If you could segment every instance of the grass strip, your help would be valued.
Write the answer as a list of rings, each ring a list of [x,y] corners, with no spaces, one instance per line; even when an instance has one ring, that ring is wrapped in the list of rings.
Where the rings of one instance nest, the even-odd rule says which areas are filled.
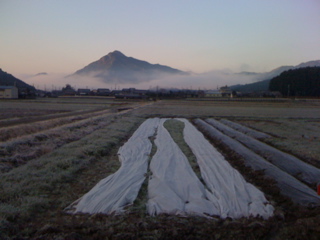
[[[185,141],[183,136],[184,124],[184,123],[178,120],[172,119],[165,121],[164,126],[168,131],[175,142],[187,158],[193,170],[197,176],[199,180],[203,183],[204,186],[206,186],[201,176],[201,174],[200,169],[195,156],[192,151],[188,145]]]
[[[146,178],[140,189],[139,193],[135,201],[134,202],[132,207],[128,209],[130,212],[139,214],[141,217],[145,217],[147,215],[146,206],[148,199],[148,188],[149,176],[151,175],[150,166],[151,159],[152,159],[157,150],[157,149],[156,145],[154,141],[156,137],[157,133],[157,130],[154,135],[151,137],[149,137],[150,142],[151,140],[152,146],[151,151],[148,160],[148,169],[146,174]]]

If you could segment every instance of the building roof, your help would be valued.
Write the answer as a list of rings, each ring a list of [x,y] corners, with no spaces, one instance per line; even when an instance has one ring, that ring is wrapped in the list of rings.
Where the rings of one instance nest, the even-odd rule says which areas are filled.
[[[205,94],[220,94],[222,93],[218,90],[209,90],[205,91]]]
[[[0,86],[0,89],[10,89],[17,88],[15,86]]]
[[[110,89],[106,88],[98,88],[97,91],[110,91]]]

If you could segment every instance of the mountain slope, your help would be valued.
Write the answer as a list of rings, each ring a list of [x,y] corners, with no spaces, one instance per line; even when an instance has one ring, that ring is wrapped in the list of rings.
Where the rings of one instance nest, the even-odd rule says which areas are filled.
[[[309,61],[305,63],[302,63],[296,66],[295,68],[310,67],[320,67],[320,60],[316,60],[314,61]]]
[[[130,57],[125,56],[124,54],[119,51],[114,51],[96,61],[91,63],[85,67],[75,72],[75,73],[69,76],[74,77],[79,77],[77,76],[99,78],[105,82],[110,83],[134,83],[145,82],[165,76],[170,75],[183,74],[187,74],[184,72],[167,66],[156,64],[151,64],[145,61],[140,60]]]
[[[307,96],[320,97],[320,67],[314,66],[316,67],[303,67],[286,71],[282,73],[278,76],[270,80],[269,90],[273,91],[279,91],[285,96]]]
[[[28,89],[31,91],[35,91],[35,88],[32,86],[26,83],[21,80],[16,78],[12,75],[7,73],[7,72],[2,71],[2,69],[0,69],[0,86],[14,86],[14,85],[19,89]]]
[[[301,68],[308,67],[320,66],[320,60],[316,60],[314,61],[310,61],[294,66],[282,66],[273,70],[269,72],[263,73],[252,73],[250,72],[249,74],[245,72],[239,73],[237,74],[244,75],[253,76],[253,80],[258,82],[242,85],[238,85],[229,87],[233,90],[243,92],[251,92],[264,91],[268,91],[269,89],[269,84],[271,79],[275,77],[280,75],[282,73],[291,69],[297,69]]]
[[[266,79],[268,80],[264,80],[249,84],[242,85],[238,85],[230,86],[230,87],[233,91],[237,91],[245,93],[255,92],[266,91],[270,88],[269,87],[270,79]]]

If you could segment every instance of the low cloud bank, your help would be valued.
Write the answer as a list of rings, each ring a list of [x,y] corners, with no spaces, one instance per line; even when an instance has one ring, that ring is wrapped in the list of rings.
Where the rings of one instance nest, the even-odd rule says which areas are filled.
[[[21,80],[22,80],[38,89],[50,91],[53,90],[60,90],[68,84],[70,84],[74,89],[83,88],[95,89],[100,88],[109,88],[112,86],[109,84],[107,84],[102,81],[98,78],[90,77],[74,77],[76,78],[71,77],[66,78],[67,74],[63,73],[49,73],[46,75],[23,75],[19,76]]]
[[[212,71],[207,73],[197,74],[191,74],[187,76],[181,76],[167,77],[159,79],[154,80],[149,82],[149,86],[155,87],[157,86],[161,88],[169,88],[190,89],[216,89],[226,85],[229,86],[239,84],[244,84],[253,82],[255,80],[253,76],[245,76],[238,74],[233,73],[229,71]]]
[[[139,89],[162,88],[195,89],[215,89],[225,85],[229,86],[239,84],[245,84],[255,82],[255,76],[236,74],[224,69],[223,71],[213,71],[201,74],[191,73],[188,75],[165,75],[161,74],[152,76],[152,80],[149,80],[144,77],[139,80],[139,76],[134,76],[134,80],[130,82],[130,75],[125,79],[112,79],[97,77],[96,75],[84,76],[72,76],[66,77],[68,74],[58,73],[49,73],[46,75],[20,75],[20,79],[37,88],[37,89],[48,90],[58,90],[68,84],[77,89],[80,88],[87,88],[92,89],[103,88],[116,89],[129,88],[131,87]]]

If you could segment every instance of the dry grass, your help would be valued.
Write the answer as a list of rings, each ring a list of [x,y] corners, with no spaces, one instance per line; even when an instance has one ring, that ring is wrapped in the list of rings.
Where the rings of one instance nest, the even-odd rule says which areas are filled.
[[[114,103],[113,99],[109,99],[103,98],[104,99],[88,98],[76,98],[70,97],[68,98],[40,98],[36,99],[16,100],[6,100],[1,102],[0,109],[1,114],[0,115],[4,114],[4,110],[9,109],[24,110],[25,113],[35,111],[44,111],[48,110],[53,111],[80,111],[92,109],[96,108],[109,107]]]
[[[74,116],[79,116],[84,114],[91,113],[108,109],[115,111],[119,108],[128,107],[134,107],[144,103],[142,102],[128,102],[105,98],[74,98],[55,98],[53,99],[47,98],[32,100],[18,100],[14,101],[10,100],[1,101],[0,108],[0,127],[6,127],[20,124],[36,122],[58,118]]]
[[[35,123],[24,124],[10,127],[2,128],[0,128],[0,142],[8,141],[8,140],[30,134],[33,134],[41,131],[46,130],[53,128],[70,123],[74,123],[81,120],[91,118],[100,115],[108,113],[112,111],[109,109],[101,111],[97,111],[92,113],[83,114],[69,117],[62,117],[39,122]]]
[[[21,117],[22,116],[27,117],[31,117],[45,115],[57,114],[61,113],[68,112],[67,110],[44,110],[46,109],[40,110],[21,109],[19,108],[8,108],[4,109],[0,109],[3,111],[0,111],[0,122],[5,120],[7,121],[17,119]]]
[[[217,101],[199,101],[195,100],[191,101],[185,100],[162,100],[151,106],[140,109],[139,114],[141,116],[149,117],[153,116],[166,117],[184,117],[188,118],[205,117],[237,117],[272,118],[276,117],[283,118],[299,118],[303,116],[305,118],[320,118],[320,110],[319,106],[312,103],[305,102],[299,103],[301,102],[237,102],[227,101],[223,102]]]
[[[45,119],[54,118],[50,120],[33,122],[32,123],[0,128],[0,156],[0,172],[6,172],[27,162],[50,152],[68,143],[78,140],[87,135],[109,124],[118,113],[111,113],[116,111],[118,107],[124,105],[134,107],[142,103],[133,103],[111,102],[114,107],[99,111],[95,110],[85,113],[83,111],[71,113],[69,117],[63,117],[57,118],[59,115],[50,116],[46,116]],[[82,105],[82,99],[71,99],[71,106],[73,104]],[[50,107],[51,101],[48,106],[47,103],[43,103],[42,108]],[[22,101],[18,101],[11,104],[26,104]],[[66,99],[66,105],[70,104],[70,100]],[[110,99],[107,105],[105,102],[106,107],[110,107]],[[35,103],[31,103],[29,107],[33,108]],[[89,103],[96,100],[88,99]],[[1,109],[5,109],[3,105]],[[40,103],[37,101],[36,105]],[[92,105],[96,104],[94,101]],[[100,101],[98,105],[102,104]],[[37,120],[38,116],[34,119]]]
[[[39,157],[56,149],[68,143],[78,140],[91,133],[108,125],[115,117],[115,115],[107,114],[90,118],[73,123],[68,124],[35,134],[22,137],[0,144],[0,151],[1,157],[0,162],[1,166],[0,171],[7,171],[26,163],[26,162]]]

